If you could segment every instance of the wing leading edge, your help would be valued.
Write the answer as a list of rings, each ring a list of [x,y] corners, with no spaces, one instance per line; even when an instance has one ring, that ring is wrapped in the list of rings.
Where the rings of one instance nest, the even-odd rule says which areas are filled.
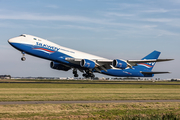
[[[102,70],[107,71],[107,69],[113,69],[114,67],[112,65],[113,60],[101,60],[103,59],[99,60],[93,59],[91,61],[95,62],[96,64],[96,70],[98,71]],[[146,63],[159,62],[170,61],[175,59],[149,59],[147,60],[124,60],[128,65],[128,67],[132,68],[133,66],[137,66],[138,63]],[[66,58],[65,60],[71,63],[79,65],[82,59],[78,58]],[[159,72],[159,74],[162,73],[165,73],[163,72]],[[154,72],[154,74],[158,74],[158,73]]]

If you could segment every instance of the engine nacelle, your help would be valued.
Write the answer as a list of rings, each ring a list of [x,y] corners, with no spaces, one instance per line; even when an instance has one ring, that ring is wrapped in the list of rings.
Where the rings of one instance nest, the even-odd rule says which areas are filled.
[[[95,62],[92,61],[87,59],[82,59],[80,63],[81,68],[82,67],[85,67],[91,69],[93,69],[95,66],[96,65]]]
[[[127,63],[124,61],[117,59],[113,60],[113,64],[112,62],[113,67],[118,68],[125,69],[127,67]]]
[[[70,67],[67,67],[59,63],[53,61],[50,63],[50,67],[53,69],[60,70],[67,71],[71,69]]]

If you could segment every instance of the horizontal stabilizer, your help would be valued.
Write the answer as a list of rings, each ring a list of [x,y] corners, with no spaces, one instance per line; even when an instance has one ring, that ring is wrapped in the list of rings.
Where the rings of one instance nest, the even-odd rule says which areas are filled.
[[[144,63],[153,62],[157,62],[170,61],[175,59],[149,59],[147,60],[127,60],[127,62],[132,63]]]
[[[175,60],[173,59],[157,59],[156,63],[157,62],[168,61]]]
[[[160,74],[169,73],[171,72],[140,72],[143,74]]]

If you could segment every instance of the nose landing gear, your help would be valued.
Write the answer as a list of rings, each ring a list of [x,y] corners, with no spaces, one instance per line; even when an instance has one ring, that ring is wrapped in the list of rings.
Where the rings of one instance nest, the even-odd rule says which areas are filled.
[[[22,57],[21,60],[24,61],[27,59],[24,57]]]
[[[23,56],[22,58],[20,59],[23,61],[27,60],[26,59],[24,56],[25,56],[25,52],[22,52]]]

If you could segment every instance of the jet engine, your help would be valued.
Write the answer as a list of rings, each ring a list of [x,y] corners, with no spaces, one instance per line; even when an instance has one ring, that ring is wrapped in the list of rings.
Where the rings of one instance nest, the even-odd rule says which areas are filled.
[[[50,63],[50,67],[53,69],[60,70],[67,71],[71,69],[70,67],[67,67],[59,63],[53,61]]]
[[[113,64],[112,62],[113,67],[117,68],[124,69],[127,67],[127,63],[124,61],[117,59],[113,60]]]
[[[93,69],[95,66],[96,65],[95,62],[87,59],[82,59],[80,63],[80,66],[83,67],[91,69]]]

